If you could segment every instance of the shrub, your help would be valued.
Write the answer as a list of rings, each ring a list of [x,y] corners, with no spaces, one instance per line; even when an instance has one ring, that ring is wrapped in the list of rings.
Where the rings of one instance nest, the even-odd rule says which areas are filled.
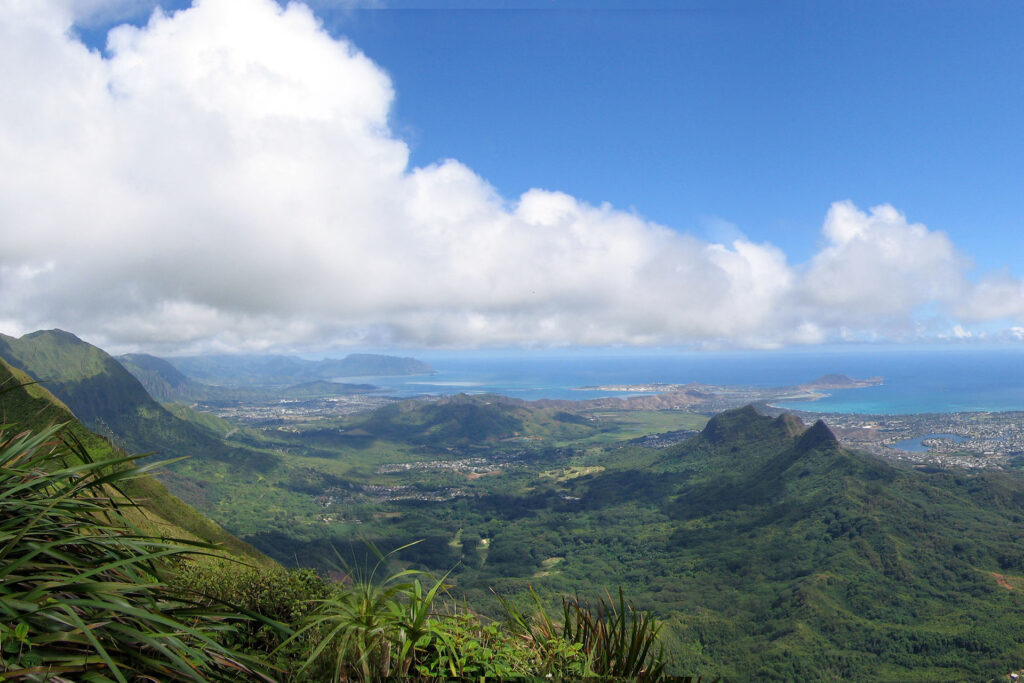
[[[187,596],[193,596],[209,607],[222,605],[252,617],[238,626],[233,632],[225,634],[223,642],[247,654],[267,659],[270,665],[285,675],[301,667],[309,653],[320,639],[315,629],[288,641],[296,626],[310,615],[320,603],[338,589],[312,569],[286,569],[279,567],[255,567],[227,560],[197,562],[187,561],[177,568],[171,581]],[[307,671],[311,680],[326,674],[320,670]]]
[[[5,679],[46,680],[206,680],[237,679],[239,675],[259,676],[252,661],[219,643],[219,637],[232,628],[232,621],[225,612],[197,609],[197,605],[178,596],[163,582],[168,559],[210,546],[149,537],[137,531],[126,513],[135,507],[117,485],[163,463],[136,468],[133,456],[98,462],[72,437],[63,437],[60,425],[32,434],[0,426],[0,675]]]

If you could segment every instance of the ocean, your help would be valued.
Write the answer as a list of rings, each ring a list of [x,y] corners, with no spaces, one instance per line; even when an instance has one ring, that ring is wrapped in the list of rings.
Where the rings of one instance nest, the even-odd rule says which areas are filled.
[[[343,378],[376,384],[385,395],[400,396],[495,393],[528,400],[545,398],[578,399],[629,395],[625,393],[578,389],[587,386],[656,383],[697,383],[759,387],[783,387],[809,382],[825,374],[836,373],[855,378],[883,376],[883,385],[847,390],[829,390],[827,397],[814,401],[779,401],[780,406],[819,412],[889,414],[1024,410],[1024,349],[1011,348],[859,347],[854,348],[744,352],[662,352],[650,351],[586,352],[428,353],[413,354],[434,366],[436,374],[407,377]]]

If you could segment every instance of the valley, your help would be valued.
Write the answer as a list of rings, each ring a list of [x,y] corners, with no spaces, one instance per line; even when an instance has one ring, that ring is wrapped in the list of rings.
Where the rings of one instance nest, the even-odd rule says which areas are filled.
[[[407,545],[391,564],[446,575],[453,596],[484,615],[501,616],[500,598],[528,609],[532,590],[549,606],[565,595],[601,595],[621,587],[636,605],[657,615],[673,670],[742,679],[845,678],[980,678],[1016,669],[1024,658],[1024,530],[1024,481],[1015,469],[1016,415],[995,413],[908,416],[796,415],[758,404],[715,413],[647,408],[649,396],[581,401],[526,401],[491,394],[371,401],[373,390],[346,388],[347,395],[271,399],[267,385],[187,387],[193,401],[155,403],[137,380],[101,351],[63,332],[4,341],[3,355],[39,377],[95,428],[124,444],[153,443],[162,454],[192,456],[157,471],[168,490],[216,521],[232,534],[285,566],[314,567],[325,573],[372,564],[371,546],[385,553]],[[967,440],[927,442],[934,447],[959,449],[951,453],[906,453],[891,448],[898,441],[929,434],[954,434]],[[750,397],[743,388],[687,389],[716,403]],[[300,384],[283,377],[282,394]]]

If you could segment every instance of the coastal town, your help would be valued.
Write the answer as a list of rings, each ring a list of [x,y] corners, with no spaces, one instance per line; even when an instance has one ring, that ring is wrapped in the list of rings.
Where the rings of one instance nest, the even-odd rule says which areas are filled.
[[[822,418],[846,447],[865,451],[890,461],[917,466],[970,469],[1011,467],[1024,460],[1024,412],[968,412],[894,415],[876,415],[787,410],[784,401],[796,399],[807,401],[822,397],[825,391],[873,386],[882,382],[882,378],[853,379],[840,375],[825,375],[817,380],[794,386],[773,388],[695,384],[624,384],[580,387],[580,391],[608,391],[610,398],[549,402],[584,415],[593,410],[635,410],[682,411],[709,415],[751,403],[765,414],[796,413],[807,425]],[[290,431],[297,425],[326,418],[337,418],[380,408],[400,399],[376,393],[358,393],[302,399],[284,399],[261,401],[213,401],[196,403],[195,408],[229,420],[254,427]],[[471,477],[484,476],[495,466],[473,460],[387,465],[383,468],[448,468]],[[639,436],[634,443],[662,449],[691,437],[694,431],[683,430]],[[417,400],[430,401],[437,397],[423,396]]]
[[[913,465],[971,469],[986,468],[1007,468],[1024,461],[1024,412],[972,412],[896,415],[825,414],[799,411],[795,413],[807,424],[822,418],[844,446],[869,452],[885,459]]]

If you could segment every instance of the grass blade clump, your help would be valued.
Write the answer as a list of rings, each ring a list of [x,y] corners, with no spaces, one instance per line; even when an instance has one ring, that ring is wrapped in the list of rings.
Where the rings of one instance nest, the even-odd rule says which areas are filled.
[[[634,679],[659,679],[664,677],[667,663],[663,648],[652,649],[657,642],[660,626],[650,613],[639,611],[626,601],[620,587],[617,604],[609,595],[607,601],[600,597],[594,607],[579,598],[562,598],[562,623],[555,623],[547,613],[539,596],[531,589],[530,593],[536,606],[536,615],[528,617],[512,603],[498,595],[512,629],[531,641],[542,658],[540,669],[544,674],[582,676],[595,676]]]
[[[601,597],[594,608],[577,597],[573,599],[563,599],[563,638],[570,642],[579,644],[588,657],[593,672],[600,676],[608,676],[634,678],[659,678],[664,674],[665,662],[664,653],[660,646],[657,652],[651,652],[661,628],[650,613],[640,612],[624,601],[623,590],[619,588],[617,605],[609,594],[607,601]]]
[[[60,424],[34,434],[0,426],[0,678],[7,680],[88,680],[125,682],[129,680],[216,680],[256,674],[247,660],[218,643],[219,634],[232,627],[226,614],[200,609],[195,604],[175,596],[162,581],[168,559],[210,546],[148,537],[138,532],[126,514],[135,506],[118,488],[118,484],[152,467],[133,467],[133,456],[96,463],[75,439],[63,436]]]

